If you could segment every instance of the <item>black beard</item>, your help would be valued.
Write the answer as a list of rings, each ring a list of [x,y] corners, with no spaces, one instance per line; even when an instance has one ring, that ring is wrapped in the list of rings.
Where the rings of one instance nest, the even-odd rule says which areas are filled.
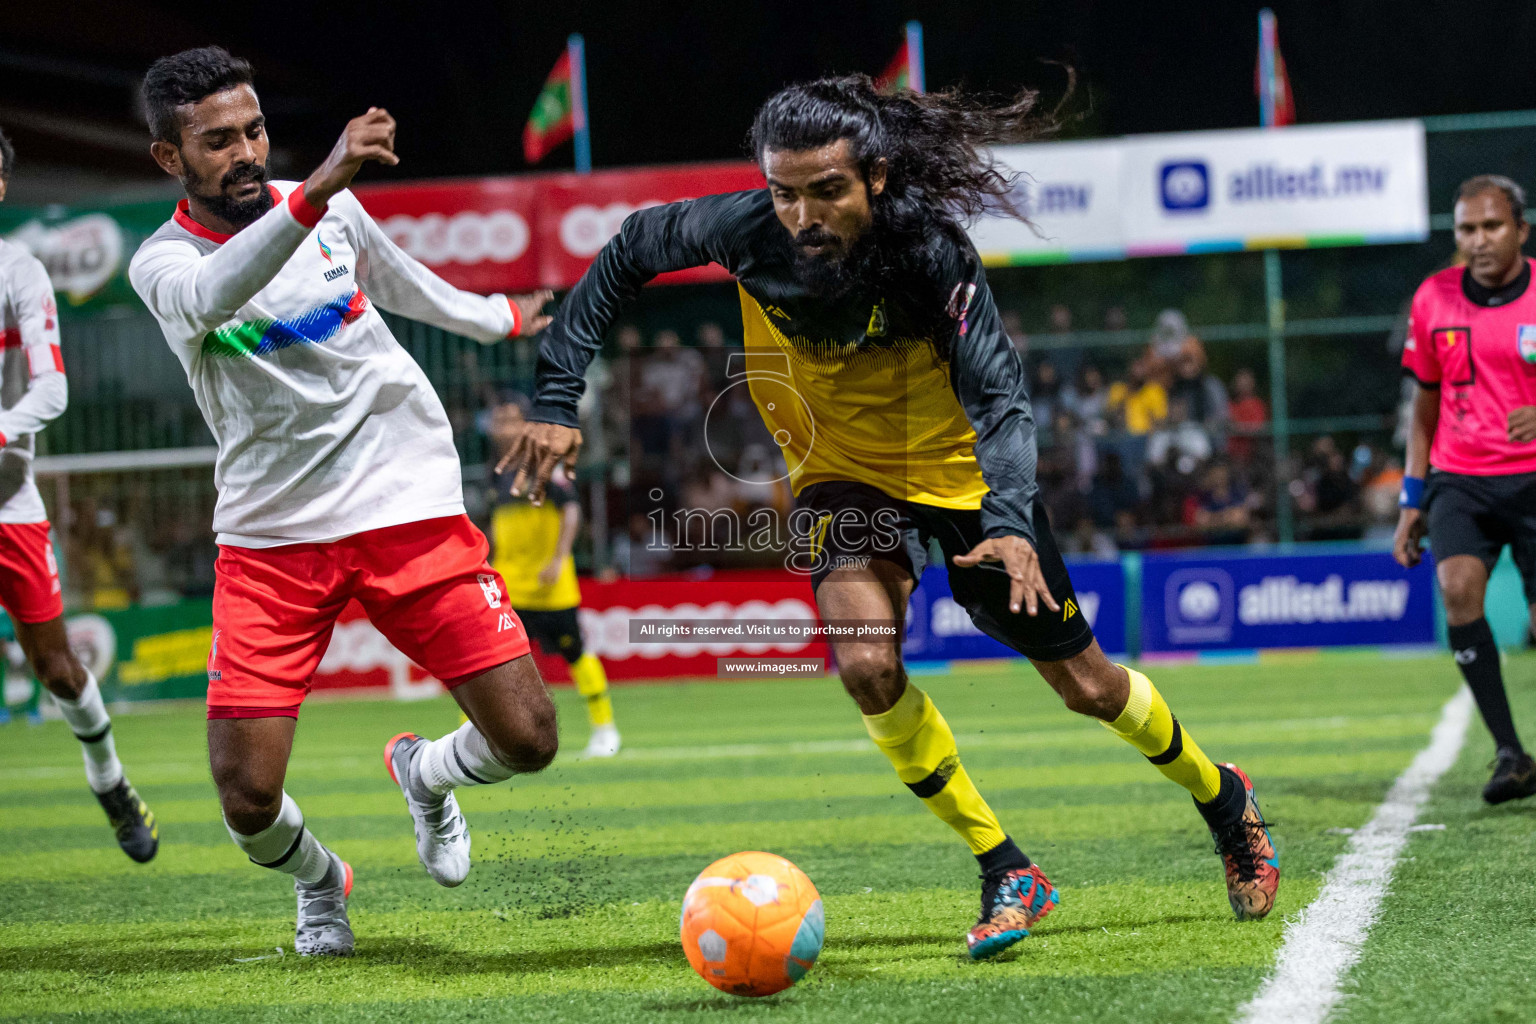
[[[217,190],[204,194],[197,191],[203,180],[189,173],[181,179],[189,197],[195,198],[213,215],[237,228],[242,228],[256,221],[273,207],[274,201],[270,188],[263,187],[251,198],[243,201],[232,198],[223,190],[231,185],[252,181],[265,185],[267,178],[265,165],[243,165],[234,169],[223,177]]]
[[[795,277],[806,290],[818,298],[835,300],[846,297],[862,286],[874,286],[882,275],[876,227],[872,224],[844,251],[837,255],[808,255],[791,239],[791,248],[794,255],[793,266]]]

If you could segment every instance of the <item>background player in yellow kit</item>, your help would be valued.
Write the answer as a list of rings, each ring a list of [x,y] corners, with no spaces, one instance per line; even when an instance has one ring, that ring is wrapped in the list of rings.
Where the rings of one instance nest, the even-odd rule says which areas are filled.
[[[552,478],[541,507],[510,494],[515,473],[493,474],[492,562],[506,580],[508,599],[530,635],[546,653],[557,653],[567,661],[576,689],[585,699],[592,732],[584,757],[614,757],[622,742],[614,721],[605,670],[597,656],[585,651],[576,613],[581,597],[571,550],[580,525],[581,509],[573,486],[563,469]],[[491,435],[500,456],[526,417],[520,403],[516,400],[503,402],[493,412]]]

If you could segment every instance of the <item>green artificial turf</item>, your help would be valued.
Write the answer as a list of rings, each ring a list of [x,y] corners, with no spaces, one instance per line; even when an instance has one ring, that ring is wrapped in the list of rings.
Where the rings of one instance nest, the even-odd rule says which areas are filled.
[[[1266,975],[1290,917],[1316,894],[1324,871],[1416,753],[1458,680],[1448,658],[1404,661],[1357,655],[1258,664],[1148,669],[1184,725],[1214,758],[1239,762],[1254,778],[1283,860],[1284,879],[1275,914],[1260,924],[1232,920],[1218,862],[1189,798],[1105,729],[1065,711],[1025,663],[917,678],[949,720],[970,773],[1016,839],[1061,889],[1062,905],[1025,941],[997,962],[969,963],[962,940],[977,911],[976,865],[962,843],[900,785],[834,680],[627,686],[614,691],[626,751],[607,763],[563,756],[543,775],[459,793],[474,834],[474,871],[460,889],[438,888],[417,864],[409,817],[380,760],[383,741],[402,728],[436,736],[458,722],[452,702],[314,701],[304,709],[287,784],[314,832],[354,865],[357,956],[347,961],[302,960],[292,954],[294,899],[289,878],[249,865],[225,835],[205,766],[202,709],[182,706],[118,715],[114,732],[130,776],[161,820],[162,851],[151,865],[136,866],[119,852],[83,780],[77,746],[61,722],[0,729],[0,1017],[105,1021],[675,1021],[767,1019],[837,1021],[1228,1021]],[[1485,811],[1474,802],[1487,738],[1478,731],[1425,817],[1451,829],[1417,835],[1343,1008],[1349,1020],[1411,1020],[1410,1006],[1480,991],[1486,1019],[1533,1002],[1501,1002],[1499,962],[1529,947],[1536,915],[1523,865],[1531,860],[1533,809]],[[691,879],[713,859],[740,849],[767,849],[795,860],[826,897],[827,943],[819,963],[797,987],[760,1002],[720,995],[690,971],[677,940],[678,902]],[[579,752],[586,735],[578,697],[559,691],[565,749]],[[1536,725],[1536,705],[1522,698],[1516,713]],[[1440,973],[1412,970],[1432,957]]]

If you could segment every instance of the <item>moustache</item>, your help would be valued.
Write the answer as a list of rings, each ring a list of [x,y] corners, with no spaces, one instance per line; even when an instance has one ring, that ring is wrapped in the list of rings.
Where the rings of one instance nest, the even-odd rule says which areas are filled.
[[[221,180],[221,186],[226,188],[237,185],[253,182],[258,184],[264,182],[267,178],[265,166],[261,164],[249,164],[239,166],[226,173]]]
[[[797,247],[805,247],[824,246],[833,248],[842,246],[842,239],[826,231],[817,229],[811,229],[795,235],[792,243]]]

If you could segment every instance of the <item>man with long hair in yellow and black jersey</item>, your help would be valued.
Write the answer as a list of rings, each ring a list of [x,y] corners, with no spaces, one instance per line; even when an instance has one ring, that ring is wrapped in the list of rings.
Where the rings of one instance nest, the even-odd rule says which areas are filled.
[[[614,719],[605,670],[599,658],[584,649],[577,613],[581,597],[571,550],[580,525],[581,509],[574,487],[562,468],[550,481],[543,502],[538,506],[511,494],[512,474],[493,474],[493,509],[491,525],[492,565],[503,575],[509,602],[532,639],[547,653],[560,655],[567,662],[576,690],[584,697],[591,733],[583,757],[613,757],[622,743]],[[519,398],[500,403],[492,412],[491,439],[503,451],[526,418]]]
[[[1051,125],[1028,90],[1006,105],[990,106],[957,94],[878,93],[864,75],[787,87],[759,108],[749,142],[768,187],[648,208],[629,217],[566,300],[542,341],[531,419],[502,461],[536,500],[554,465],[572,460],[581,440],[575,413],[585,369],[615,319],[648,279],[667,271],[718,262],[738,279],[751,394],[789,466],[803,556],[823,619],[888,622],[900,638],[905,607],[935,541],[944,553],[953,594],[980,630],[1027,656],[1071,710],[1096,718],[1192,795],[1224,863],[1229,901],[1239,919],[1262,918],[1272,908],[1279,880],[1278,859],[1246,774],[1207,758],[1145,674],[1109,661],[1083,618],[1037,491],[1034,427],[1022,366],[997,311],[964,222],[988,210],[1024,218],[1012,175],[995,163],[986,147],[1036,137]],[[912,792],[966,841],[983,877],[981,917],[966,935],[971,957],[988,958],[1020,940],[1058,900],[1052,884],[1008,836],[960,762],[954,736],[936,706],[903,671],[899,640],[832,643],[843,685],[859,707],[868,733]]]

